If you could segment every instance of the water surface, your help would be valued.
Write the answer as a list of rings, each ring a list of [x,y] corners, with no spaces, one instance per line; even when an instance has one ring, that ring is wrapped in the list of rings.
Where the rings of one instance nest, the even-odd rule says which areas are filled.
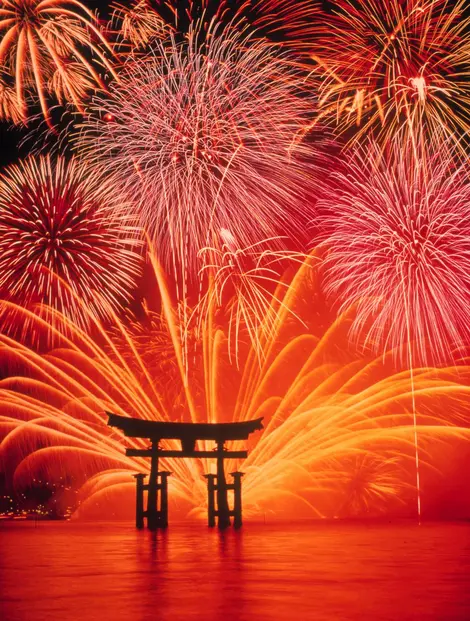
[[[245,525],[242,531],[220,533],[208,530],[203,524],[172,525],[166,533],[137,532],[130,524],[83,524],[70,522],[0,523],[0,618],[4,621],[139,621],[144,620],[173,621],[265,621],[404,620],[435,621],[470,620],[470,523],[416,525],[412,523],[314,523],[294,525]]]

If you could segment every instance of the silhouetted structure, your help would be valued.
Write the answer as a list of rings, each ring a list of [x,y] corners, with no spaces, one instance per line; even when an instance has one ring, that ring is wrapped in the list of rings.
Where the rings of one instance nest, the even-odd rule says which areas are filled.
[[[234,517],[234,527],[239,528],[242,524],[241,472],[232,472],[233,484],[226,483],[224,468],[224,459],[235,458],[247,458],[247,450],[228,451],[225,446],[226,441],[246,440],[251,433],[262,428],[262,418],[250,421],[227,423],[183,423],[151,421],[121,416],[107,412],[109,418],[108,425],[121,429],[126,437],[143,438],[149,439],[152,445],[147,449],[138,449],[130,448],[126,450],[127,456],[138,457],[150,457],[151,463],[148,484],[144,474],[136,474],[136,528],[143,528],[146,517],[148,529],[166,528],[168,524],[168,478],[171,472],[158,470],[159,458],[215,458],[217,462],[217,474],[205,474],[208,484],[208,523],[211,527],[215,526],[217,517],[219,529],[230,526],[230,517]],[[181,450],[167,450],[160,446],[160,441],[169,439],[181,441]],[[197,440],[207,440],[216,442],[216,448],[211,451],[195,449]],[[232,511],[229,506],[228,495],[229,489],[234,491],[234,503]],[[145,509],[145,492],[147,492],[147,505]]]

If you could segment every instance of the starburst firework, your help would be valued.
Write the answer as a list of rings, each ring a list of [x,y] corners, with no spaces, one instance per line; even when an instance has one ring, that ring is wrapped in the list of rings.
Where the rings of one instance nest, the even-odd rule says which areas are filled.
[[[86,167],[73,160],[68,162],[61,158],[54,161],[48,157],[30,158],[7,168],[0,177],[0,287],[3,299],[27,305],[45,304],[80,322],[84,316],[83,305],[103,318],[127,301],[133,289],[140,270],[139,243],[136,232],[125,212],[125,207],[115,195],[112,186],[102,179],[90,176]]]

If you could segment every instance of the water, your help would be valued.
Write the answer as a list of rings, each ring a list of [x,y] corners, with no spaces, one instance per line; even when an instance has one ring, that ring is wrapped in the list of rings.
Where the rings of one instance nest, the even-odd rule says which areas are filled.
[[[174,525],[165,533],[137,532],[128,524],[30,523],[0,523],[1,604],[0,615],[1,621],[169,621],[262,621],[411,620],[470,620],[470,524],[425,524],[420,527],[411,523],[321,523],[294,525],[246,525],[241,533],[209,531],[203,524]]]

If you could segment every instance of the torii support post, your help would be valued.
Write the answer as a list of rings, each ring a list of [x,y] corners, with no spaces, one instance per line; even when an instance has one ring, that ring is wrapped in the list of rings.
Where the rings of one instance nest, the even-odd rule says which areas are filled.
[[[215,498],[215,494],[216,486],[215,482],[216,476],[215,474],[207,474],[203,476],[207,479],[208,493],[208,527],[215,527],[216,521]]]
[[[141,529],[144,527],[144,485],[145,475],[140,473],[133,476],[136,480],[136,528]]]
[[[230,512],[228,502],[228,491],[227,484],[225,479],[224,464],[225,453],[223,441],[218,441],[216,454],[217,456],[217,481],[216,485],[217,499],[217,509],[218,525],[219,529],[224,529],[230,526]]]
[[[234,518],[234,527],[239,529],[242,525],[242,494],[241,479],[245,473],[239,472],[232,472],[231,475],[233,478],[234,502],[234,508],[233,512]]]

